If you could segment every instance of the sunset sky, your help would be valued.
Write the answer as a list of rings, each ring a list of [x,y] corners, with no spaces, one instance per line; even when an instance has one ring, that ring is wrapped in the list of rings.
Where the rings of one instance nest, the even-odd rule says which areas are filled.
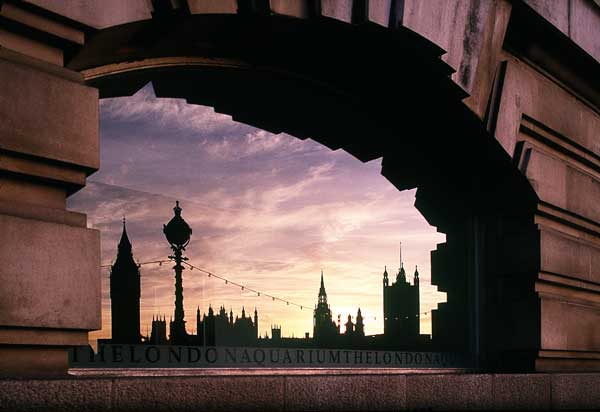
[[[313,308],[317,300],[321,269],[333,315],[355,316],[359,305],[365,318],[366,334],[383,332],[382,301],[382,274],[385,264],[394,280],[399,266],[399,241],[402,245],[403,260],[411,281],[415,266],[419,267],[421,282],[421,312],[428,311],[446,298],[430,282],[430,251],[446,238],[428,224],[414,207],[414,191],[398,192],[380,173],[381,159],[364,164],[342,150],[333,151],[309,139],[304,141],[284,134],[274,135],[234,121],[228,116],[216,114],[212,108],[187,104],[179,99],[157,99],[149,85],[132,97],[102,100],[100,105],[101,129],[101,170],[90,177],[87,187],[69,199],[69,209],[88,213],[88,226],[101,231],[103,265],[113,263],[124,216],[135,259],[141,262],[165,258],[171,253],[161,227],[172,218],[175,200],[179,200],[183,209],[182,215],[194,231],[186,252],[190,263],[250,287]],[[217,308],[222,305],[239,315],[244,304],[247,311],[259,310],[259,334],[270,333],[270,324],[281,324],[283,336],[312,334],[312,310],[303,310],[233,287],[199,272],[186,270],[183,276],[185,314],[188,333],[195,333],[196,306],[205,312],[210,304]],[[144,335],[154,314],[172,316],[174,308],[174,277],[171,264],[142,266],[141,326]],[[109,269],[102,269],[102,331],[92,333],[89,338],[110,337]],[[421,317],[421,333],[431,333],[429,314]]]

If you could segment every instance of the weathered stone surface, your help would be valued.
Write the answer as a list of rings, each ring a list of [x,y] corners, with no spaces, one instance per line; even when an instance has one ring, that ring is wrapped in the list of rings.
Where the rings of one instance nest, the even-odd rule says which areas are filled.
[[[561,31],[568,35],[569,31],[569,5],[570,1],[539,0],[525,0],[527,4],[548,21]]]
[[[221,372],[206,376],[178,376],[175,371],[171,377],[88,377],[84,378],[0,380],[0,412],[9,411],[13,412],[38,410],[61,411],[199,411],[228,410],[245,411],[249,410],[290,411],[313,410],[508,410],[597,410],[600,406],[600,374],[559,374],[463,375],[454,374],[418,375],[377,374],[373,375],[330,375],[326,370],[314,375],[281,374],[271,377],[263,373]],[[404,402],[407,388],[408,403]]]
[[[577,239],[557,231],[542,227],[540,232],[541,242],[541,270],[544,271],[580,279],[588,281],[600,283],[600,268],[594,264],[600,261],[600,249],[593,244],[582,239]]]
[[[397,410],[406,408],[406,375],[390,375],[385,377],[385,384],[381,376],[373,375],[324,376],[292,376],[286,377],[285,389],[286,397],[286,410],[299,411],[326,411],[337,410],[341,411],[368,410]]]
[[[107,379],[59,379],[53,380],[46,379],[42,380],[0,380],[0,411],[4,412],[37,411],[100,411],[105,412],[111,410],[111,381]]]
[[[352,18],[352,0],[321,0],[321,12],[323,16],[334,18],[338,20],[346,22],[350,22]]]
[[[598,61],[600,62],[600,40],[598,36],[598,27],[600,27],[600,6],[591,1],[570,1],[570,38],[585,50]]]
[[[500,97],[499,88],[500,88],[499,79],[501,76],[501,66],[503,47],[511,11],[511,4],[507,2],[496,2],[492,4],[490,12],[483,31],[482,45],[479,54],[476,71],[472,80],[472,86],[469,91],[471,96],[464,100],[465,104],[475,112],[480,118],[484,118],[485,114],[488,109],[493,113],[496,109]]]
[[[380,0],[376,2],[368,2],[368,6],[369,8],[368,12],[369,16],[369,20],[385,27],[388,27],[390,15],[390,8],[393,0]]]
[[[422,409],[443,410],[488,410],[492,408],[493,402],[492,390],[493,380],[492,375],[408,375],[406,381],[407,409],[412,410]]]
[[[113,393],[113,409],[120,411],[148,411],[152,410],[171,411],[213,411],[217,410],[242,411],[284,410],[284,378],[263,376],[254,377],[242,376],[222,377],[184,377],[115,379]]]
[[[526,3],[547,20],[566,35],[597,60],[600,61],[600,42],[597,37],[597,31],[600,24],[600,13],[598,4],[591,1],[583,1],[579,0],[571,1],[538,0],[526,0]]]
[[[63,224],[85,228],[86,226],[87,218],[85,214],[52,208],[22,203],[16,203],[13,198],[10,200],[0,200],[0,214],[43,221]]]
[[[52,191],[56,192],[60,190],[61,194],[60,207],[65,208],[65,197],[68,192],[72,192],[85,185],[87,175],[86,170],[60,163],[50,162],[37,158],[28,158],[16,153],[0,150],[0,171],[4,171],[13,176],[23,177],[26,179],[19,179],[18,185],[22,187],[26,190],[25,186],[31,186],[35,184],[34,179],[37,183],[38,190]],[[57,203],[52,204],[46,203],[47,196],[43,195],[37,196],[30,196],[30,203],[41,203],[45,206],[56,206]],[[6,189],[6,184],[4,184],[2,189]],[[24,198],[23,193],[21,193],[20,198]],[[8,180],[8,176],[2,179]],[[12,178],[13,181],[18,179]]]
[[[600,409],[600,374],[558,374],[552,375],[552,399],[553,409],[562,410],[596,410]]]
[[[593,263],[600,260],[600,249],[593,244],[581,239],[577,239],[562,233],[542,227],[540,232],[542,257],[541,264],[541,270],[543,271],[600,283],[600,269]]]
[[[29,180],[0,176],[0,200],[10,201],[24,203],[30,205],[45,207],[56,209],[64,209],[66,206],[66,189],[63,187],[51,186],[37,182],[33,182]],[[0,169],[2,162],[0,159]]]
[[[508,62],[496,128],[496,137],[510,155],[513,155],[523,113],[563,136],[573,141],[600,156],[600,141],[596,137],[600,128],[600,118],[585,104],[577,100],[566,91],[522,62],[512,60]]]
[[[26,0],[29,2],[43,8],[96,28],[102,28],[151,18],[151,2],[144,0],[129,0],[125,2],[121,0],[105,0],[101,2],[89,1],[66,1],[44,0]]]
[[[484,25],[487,21],[490,8],[492,2],[483,2],[475,0],[466,0],[457,2],[409,0],[405,1],[403,25],[422,35],[443,48],[447,52],[442,58],[458,72],[453,75],[453,80],[460,85],[467,91],[471,90],[475,76],[480,52],[483,44],[484,30]]]
[[[89,172],[98,167],[95,107],[93,91],[73,82],[11,62],[0,60],[0,148],[61,162]],[[600,155],[600,141],[597,137],[600,126],[596,108],[591,108],[568,90],[569,85],[559,85],[523,60],[518,60],[506,49],[502,58],[510,60],[500,99],[500,108],[496,134],[506,151],[512,155],[519,136],[523,115],[527,115],[593,154]],[[452,2],[428,2],[405,0],[404,5],[405,25],[428,37],[449,52],[444,58],[459,71],[454,76],[455,81],[469,90],[479,59],[480,44],[490,2],[467,0]],[[553,156],[538,147],[532,150],[529,175],[541,199],[549,204],[597,221],[600,192],[597,178],[568,161]],[[565,288],[557,291],[541,293],[544,310],[542,326],[542,338],[549,348],[598,351],[598,323],[595,306]],[[33,292],[23,298],[21,289],[8,288],[10,308],[17,308],[17,303],[34,304],[32,296],[43,296],[42,302],[46,302],[46,292],[50,283],[44,276],[56,276],[59,282],[50,288],[50,298],[56,298],[56,291],[65,287],[63,260],[59,259],[57,271],[48,273],[46,267],[54,267],[54,261],[44,254],[50,242],[71,247],[77,236],[71,236],[66,240],[57,234],[38,240],[33,267],[28,260],[17,261],[13,256],[9,285],[21,285],[22,277],[13,276],[34,273],[47,282],[40,287],[29,278]],[[35,4],[97,26],[107,26],[151,17],[151,2],[138,0],[123,2],[111,0],[97,4],[77,2],[62,3],[46,0],[32,0]],[[590,8],[576,8],[573,1],[557,4],[550,1],[528,0],[530,4],[560,29],[578,39],[593,39],[585,46],[587,51],[597,49],[597,25],[589,25],[596,21],[596,6],[590,2],[586,3]],[[592,267],[599,261],[595,254],[558,236],[547,241],[548,249],[573,254],[565,263],[542,255],[544,267],[549,271],[576,278],[588,276],[585,266],[587,261]],[[345,21],[352,21],[352,0],[329,1],[322,0],[323,14]],[[49,305],[44,307],[34,306],[46,323],[52,309]],[[17,255],[31,245],[17,237]],[[475,407],[460,396],[451,400],[455,404]],[[81,262],[88,256],[80,250],[73,260]],[[54,196],[52,207],[61,207],[59,196]],[[34,190],[22,195],[32,201]],[[68,300],[53,302],[59,305],[73,303]],[[23,312],[17,317],[30,321]],[[561,299],[548,298],[556,292]],[[57,192],[46,191],[45,195],[52,196]],[[284,8],[298,8],[300,3]],[[78,279],[69,273],[68,279]],[[52,58],[58,63],[60,55]],[[495,59],[489,66],[499,63]],[[297,11],[291,15],[302,15]]]
[[[46,32],[61,38],[83,45],[84,43],[84,33],[80,30],[71,27],[51,19],[46,18],[35,13],[29,11],[15,4],[7,3],[9,4],[4,4],[0,10],[0,15],[12,20],[34,28],[38,30]]]
[[[216,13],[235,14],[237,11],[237,0],[223,0],[219,1],[205,0],[187,0],[188,7],[191,14],[211,14]]]
[[[0,241],[4,245],[0,250],[0,259],[3,263],[0,269],[0,325],[58,328],[66,328],[90,330],[100,328],[100,257],[99,232],[94,230],[3,215],[0,215]]]
[[[56,346],[79,345],[88,345],[88,335],[86,331],[76,330],[61,330],[41,328],[14,328],[4,327],[0,329],[0,340],[3,344],[28,345],[38,345],[40,344]]]
[[[99,166],[98,118],[98,93],[96,89],[84,86],[14,62],[0,59],[0,119],[0,149],[36,156],[46,159],[54,160],[96,170]]]
[[[52,339],[32,344],[26,337],[22,339],[17,335],[19,342],[14,343],[12,338],[4,335],[0,337],[2,343],[0,346],[0,378],[9,377],[7,378],[42,377],[63,377],[67,376],[68,370],[68,354],[66,347],[54,346],[58,343]],[[9,332],[20,332],[15,328],[9,328]],[[78,344],[82,344],[80,340]]]
[[[310,6],[309,2],[303,1],[297,1],[291,2],[284,0],[270,0],[270,5],[272,12],[280,14],[285,15],[301,18],[308,18],[311,14]]]
[[[54,47],[48,45],[16,34],[11,32],[0,29],[0,47],[12,50],[58,66],[62,66],[64,62],[63,51]]]
[[[542,317],[541,334],[541,345],[543,350],[597,351],[600,340],[600,304],[591,302],[586,303],[573,297],[565,296],[562,300],[545,297],[541,298],[541,313]]]
[[[493,409],[498,410],[550,410],[552,398],[551,393],[551,376],[544,374],[506,374],[506,375],[493,375]]]
[[[563,162],[547,154],[540,150],[532,149],[526,169],[526,174],[539,197],[546,202],[560,207],[566,210],[567,204],[567,192],[570,188],[567,185],[567,165]]]

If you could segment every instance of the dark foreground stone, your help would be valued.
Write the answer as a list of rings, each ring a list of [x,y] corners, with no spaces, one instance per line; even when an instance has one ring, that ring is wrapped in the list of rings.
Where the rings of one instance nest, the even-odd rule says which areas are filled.
[[[0,411],[120,411],[377,411],[498,410],[503,411],[522,410],[600,410],[600,373],[570,374],[521,374],[401,373],[397,371],[341,370],[292,370],[286,371],[254,370],[162,371],[110,371],[96,375],[84,374],[58,379],[0,379]]]

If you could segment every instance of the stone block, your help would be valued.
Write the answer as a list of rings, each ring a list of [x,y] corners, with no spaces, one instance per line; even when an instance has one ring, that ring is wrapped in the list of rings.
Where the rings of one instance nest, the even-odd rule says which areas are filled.
[[[35,13],[24,9],[14,4],[8,3],[3,5],[0,11],[0,15],[7,18],[18,22],[41,31],[43,31],[81,45],[83,45],[85,36],[83,32],[60,22],[46,18]]]
[[[187,0],[188,7],[191,14],[233,14],[237,13],[237,0],[222,0],[218,1],[208,0]]]
[[[594,374],[558,374],[552,375],[552,409],[557,410],[600,410],[600,374],[596,373]]]
[[[548,299],[542,299],[541,306],[541,349],[560,350],[564,350],[568,347],[567,338],[564,328],[565,327],[563,317],[562,308],[565,303],[561,301]]]
[[[111,388],[112,384],[110,379],[99,379],[59,379],[53,380],[49,379],[29,380],[0,380],[0,412],[51,411],[72,411],[103,412],[111,410]]]
[[[47,190],[57,190],[58,188],[52,189],[49,185],[59,186],[62,191],[62,206],[64,209],[64,199],[67,193],[71,193],[85,185],[87,175],[86,171],[79,168],[62,164],[47,162],[37,158],[26,158],[21,155],[10,152],[0,150],[0,172],[4,171],[13,176],[15,180],[19,177],[19,186],[25,189],[28,184],[32,184],[31,180],[37,180],[42,182],[41,186],[45,186]],[[42,198],[35,201],[39,203]],[[50,205],[44,203],[45,207]]]
[[[492,375],[484,375],[474,374],[472,375],[408,375],[406,381],[407,409],[412,410],[488,410],[492,408],[493,396],[493,380]]]
[[[600,182],[598,175],[594,176],[584,173],[573,167],[567,167],[566,175],[567,193],[567,205],[566,209],[579,215],[600,223]],[[598,130],[600,134],[600,127]]]
[[[35,58],[54,65],[63,66],[64,62],[64,58],[62,50],[14,33],[0,29],[0,47],[12,50]]]
[[[458,72],[453,75],[453,80],[465,90],[470,92],[477,69],[480,53],[483,43],[485,25],[492,2],[483,2],[475,0],[465,0],[461,2],[405,0],[403,25],[425,37],[447,51],[442,59]]]
[[[540,199],[545,202],[596,222],[600,222],[600,181],[583,171],[573,164],[557,158],[539,149],[532,149],[529,161],[526,170],[526,174]]]
[[[314,10],[310,10],[311,5],[306,1],[301,0],[292,2],[284,0],[270,0],[270,5],[272,12],[279,14],[301,18],[307,18],[311,16],[314,12]]]
[[[600,62],[600,42],[599,38],[600,24],[600,13],[598,5],[590,1],[569,1],[570,9],[570,35],[571,39],[598,61]]]
[[[550,410],[552,397],[551,394],[551,376],[544,374],[503,374],[503,375],[493,375],[493,405],[495,410]]]
[[[14,199],[8,200],[0,200],[0,215],[6,215],[24,218],[56,223],[86,228],[87,224],[87,218],[85,214],[29,204],[21,203],[17,203]]]
[[[102,2],[88,1],[71,1],[67,2],[52,0],[29,0],[27,1],[40,7],[90,26],[97,28],[103,28],[140,20],[146,20],[151,18],[152,7],[152,3],[145,0],[103,0]]]
[[[97,90],[28,66],[0,58],[0,119],[0,149],[34,156],[44,159],[62,162],[90,170],[98,170],[99,164],[98,117],[98,94]]]
[[[368,8],[369,6],[368,14],[369,20],[382,26],[387,27],[389,26],[389,21],[391,10],[392,0],[380,0],[376,2],[368,2]]]
[[[121,412],[158,410],[163,411],[249,411],[284,410],[284,377],[256,376],[182,377],[173,376],[165,378],[145,378],[115,379],[113,390],[113,409]]]
[[[532,148],[530,152],[530,156],[524,171],[540,199],[548,203],[561,208],[566,209],[567,205],[567,166],[564,162],[549,155],[540,150]]]
[[[535,367],[538,372],[558,372],[562,373],[573,372],[578,373],[595,372],[600,371],[600,359],[593,359],[594,354],[582,354],[581,352],[547,351],[541,351],[535,362]]]
[[[569,32],[569,1],[538,0],[526,0],[526,3],[531,7],[539,14],[561,31],[567,35]]]
[[[99,232],[95,230],[4,215],[0,215],[0,242],[4,245],[0,250],[0,259],[3,263],[0,269],[0,325],[7,326],[81,329],[83,330],[100,329],[100,246]]]
[[[352,18],[352,6],[353,0],[321,0],[321,14],[324,16],[333,18],[342,21],[350,23]]]
[[[401,410],[406,408],[406,375],[341,375],[337,376],[324,375],[300,376],[290,376],[286,377],[285,391],[286,395],[286,409],[296,411],[328,411],[337,410],[341,411],[388,410]]]
[[[84,345],[88,345],[88,332],[79,330],[61,330],[41,328],[26,328],[20,327],[14,328],[4,327],[0,329],[0,342],[4,344],[23,345],[41,345],[57,346]]]
[[[541,350],[587,351],[600,351],[600,307],[597,303],[580,301],[576,296],[565,296],[563,300],[555,299],[542,295],[541,306],[542,325],[541,330]],[[565,288],[565,294],[569,290]]]
[[[543,271],[588,281],[600,283],[600,268],[594,266],[594,262],[600,262],[600,248],[595,247],[594,245],[581,239],[577,239],[557,231],[552,230],[541,226],[540,230],[541,248],[541,270]]]
[[[600,284],[600,254],[598,250],[596,250],[598,249],[594,250],[591,256],[591,274],[590,279],[594,282]]]
[[[597,155],[600,155],[600,142],[597,137],[600,126],[600,119],[590,107],[577,100],[568,92],[532,68],[519,61],[509,61],[507,67],[502,94],[496,129],[496,137],[509,154],[513,155],[523,113],[559,135],[563,136]]]
[[[20,378],[29,377],[66,377],[68,369],[68,356],[67,349],[63,347],[51,346],[52,342],[38,342],[34,345],[25,345],[26,340],[22,339],[16,344],[9,343],[5,344],[6,336],[0,336],[2,344],[0,347],[0,377],[16,377]]]
[[[0,200],[24,203],[30,205],[64,210],[66,207],[66,189],[61,187],[51,186],[28,180],[9,177],[0,176]],[[0,159],[0,169],[2,162]]]

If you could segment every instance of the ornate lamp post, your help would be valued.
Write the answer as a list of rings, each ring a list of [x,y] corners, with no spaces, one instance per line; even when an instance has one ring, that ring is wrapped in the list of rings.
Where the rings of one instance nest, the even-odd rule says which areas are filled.
[[[163,231],[174,253],[170,258],[175,260],[175,265],[173,268],[175,271],[175,307],[174,320],[171,326],[171,341],[175,344],[187,344],[187,334],[185,326],[183,303],[182,270],[183,271],[182,261],[188,260],[186,257],[182,256],[182,252],[189,243],[192,230],[181,216],[181,209],[179,205],[179,201],[176,201],[176,205],[174,209],[175,216],[163,227]]]

